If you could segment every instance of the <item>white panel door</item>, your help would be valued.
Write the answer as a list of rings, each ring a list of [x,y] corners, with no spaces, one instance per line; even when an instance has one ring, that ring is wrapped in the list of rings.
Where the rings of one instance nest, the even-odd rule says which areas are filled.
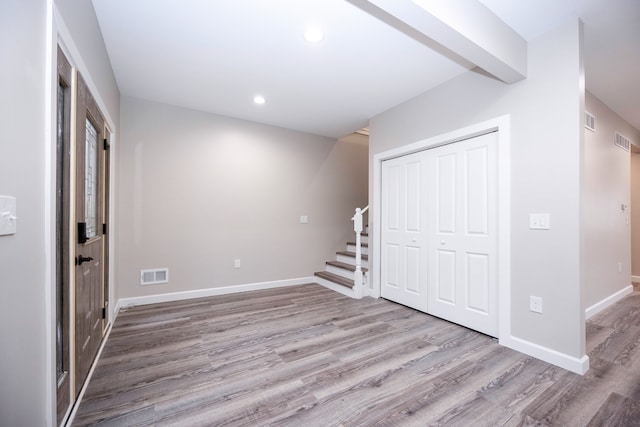
[[[424,160],[425,156],[423,152],[382,162],[382,199],[381,296],[404,305],[423,311],[427,311],[427,280],[426,223],[426,205]]]
[[[427,172],[429,229],[428,234],[428,313],[468,327],[492,336],[498,336],[497,252],[497,134],[496,132],[429,150],[425,165]]]

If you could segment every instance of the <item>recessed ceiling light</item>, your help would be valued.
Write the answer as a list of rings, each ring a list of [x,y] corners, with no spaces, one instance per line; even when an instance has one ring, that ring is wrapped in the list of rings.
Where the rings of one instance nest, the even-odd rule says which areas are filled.
[[[262,96],[260,95],[256,95],[253,100],[255,104],[261,105],[266,103],[266,99]]]
[[[307,42],[312,43],[317,43],[321,42],[324,38],[324,34],[321,28],[314,26],[312,26],[307,28],[304,34],[304,37]]]

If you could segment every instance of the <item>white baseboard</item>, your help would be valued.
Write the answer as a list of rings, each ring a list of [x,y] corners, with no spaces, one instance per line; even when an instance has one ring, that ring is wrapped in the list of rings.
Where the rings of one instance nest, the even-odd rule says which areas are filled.
[[[119,299],[116,305],[116,313],[122,308],[130,307],[134,306],[189,299],[230,294],[244,292],[299,285],[313,283],[317,283],[314,277],[305,277],[303,278],[291,279],[240,285],[219,287],[187,291],[158,294],[145,296],[125,298]]]
[[[539,345],[516,337],[511,336],[505,339],[500,338],[499,343],[504,346],[525,354],[552,364],[578,374],[583,375],[589,370],[589,357],[586,355],[581,358],[577,358]]]
[[[68,426],[72,425],[76,414],[97,365],[110,334],[113,323],[112,321],[107,327],[103,338],[100,346],[93,361],[89,371],[86,379],[74,403],[73,402],[73,407],[66,421],[63,422],[63,425]]]
[[[593,305],[585,309],[585,320],[590,318],[603,310],[614,304],[633,292],[633,285],[628,285],[628,286],[617,292],[607,297]]]
[[[640,276],[632,276],[631,279],[632,277],[632,282],[640,283]]]

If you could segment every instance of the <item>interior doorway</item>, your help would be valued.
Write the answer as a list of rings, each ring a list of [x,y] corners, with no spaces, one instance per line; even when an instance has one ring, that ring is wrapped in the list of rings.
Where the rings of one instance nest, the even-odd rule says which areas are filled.
[[[380,297],[383,278],[382,269],[383,237],[382,223],[383,211],[383,162],[407,155],[472,139],[479,136],[492,133],[496,136],[495,149],[495,166],[489,168],[495,171],[496,189],[495,200],[496,224],[495,235],[496,253],[494,257],[496,264],[495,268],[497,296],[497,313],[498,317],[497,334],[500,344],[517,349],[519,344],[513,338],[511,330],[511,252],[510,248],[511,236],[511,148],[510,115],[504,115],[489,120],[441,134],[374,154],[373,159],[373,178],[372,211],[373,250],[369,257],[372,262],[369,272],[371,281],[370,296]]]
[[[83,386],[100,347],[106,328],[106,313],[109,300],[109,228],[110,133],[102,113],[81,74],[74,68],[62,49],[58,46],[57,62],[56,179],[55,191],[56,209],[55,305],[56,309],[55,335],[56,339],[55,368],[57,425],[61,425],[74,403]]]
[[[497,132],[491,132],[486,134],[387,160],[382,162],[381,271],[381,296],[386,298],[493,336],[498,337],[497,208]]]

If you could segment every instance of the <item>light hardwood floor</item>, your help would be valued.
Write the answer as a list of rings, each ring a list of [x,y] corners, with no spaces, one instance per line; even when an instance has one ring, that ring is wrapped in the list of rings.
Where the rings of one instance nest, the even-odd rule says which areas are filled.
[[[439,425],[480,426],[640,426],[640,293],[636,292],[587,322],[587,343],[592,369],[583,377],[503,347],[490,337],[381,299],[354,300],[314,284],[131,308],[120,312],[76,416],[73,425],[156,426],[416,426]]]

